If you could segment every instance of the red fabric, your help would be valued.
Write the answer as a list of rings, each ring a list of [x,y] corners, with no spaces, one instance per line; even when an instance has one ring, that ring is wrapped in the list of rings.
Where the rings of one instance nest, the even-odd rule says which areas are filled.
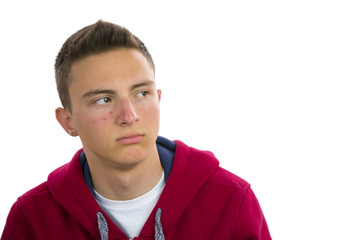
[[[248,183],[229,172],[219,167],[219,161],[209,152],[196,150],[187,146],[180,141],[176,141],[177,147],[172,170],[163,192],[156,206],[144,226],[138,238],[139,240],[154,239],[155,212],[158,207],[162,209],[161,223],[166,240],[205,239],[267,240],[271,239],[267,225],[259,204]],[[1,240],[24,239],[62,239],[74,239],[78,240],[87,239],[100,239],[97,220],[97,212],[102,212],[105,217],[109,227],[109,239],[128,239],[99,206],[93,197],[84,180],[78,159],[82,149],[75,154],[71,162],[50,173],[48,181],[31,190],[19,198],[10,211]]]

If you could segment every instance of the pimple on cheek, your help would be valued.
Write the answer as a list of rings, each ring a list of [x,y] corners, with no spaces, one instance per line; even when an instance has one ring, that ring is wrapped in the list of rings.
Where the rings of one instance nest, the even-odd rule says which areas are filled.
[[[114,117],[113,111],[111,111],[106,114],[99,116],[95,118],[91,119],[91,123],[96,124],[102,121],[106,121],[110,119],[113,119]]]

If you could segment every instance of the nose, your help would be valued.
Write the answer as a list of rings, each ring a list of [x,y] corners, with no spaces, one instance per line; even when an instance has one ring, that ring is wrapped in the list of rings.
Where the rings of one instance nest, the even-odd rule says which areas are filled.
[[[121,100],[117,107],[118,109],[118,113],[116,119],[116,124],[122,126],[130,126],[136,123],[139,119],[139,117],[130,99],[124,99],[122,100]]]

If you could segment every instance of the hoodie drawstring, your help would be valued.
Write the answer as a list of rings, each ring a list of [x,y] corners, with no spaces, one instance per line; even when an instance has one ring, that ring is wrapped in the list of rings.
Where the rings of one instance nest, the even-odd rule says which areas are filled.
[[[109,233],[108,225],[105,218],[101,212],[97,212],[97,219],[99,231],[101,236],[101,240],[108,240],[108,231]]]
[[[158,208],[156,212],[155,219],[155,240],[165,240],[162,227],[161,220],[161,215],[162,211],[161,208]]]
[[[104,216],[101,212],[97,212],[97,218],[98,226],[101,238],[101,240],[108,240],[108,231],[109,233],[108,225]],[[161,216],[162,212],[161,208],[158,208],[156,212],[155,219],[155,227],[154,225],[155,231],[155,240],[165,240],[165,238],[163,232],[161,221]]]

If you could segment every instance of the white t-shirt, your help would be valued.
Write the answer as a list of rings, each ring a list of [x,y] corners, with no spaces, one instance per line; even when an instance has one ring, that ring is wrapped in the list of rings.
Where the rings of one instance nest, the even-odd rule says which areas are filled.
[[[133,238],[138,236],[145,223],[156,204],[165,186],[164,173],[163,173],[162,177],[155,187],[148,192],[141,196],[131,200],[125,201],[116,201],[108,199],[103,197],[95,191],[95,198],[100,206],[120,229],[130,238]]]

